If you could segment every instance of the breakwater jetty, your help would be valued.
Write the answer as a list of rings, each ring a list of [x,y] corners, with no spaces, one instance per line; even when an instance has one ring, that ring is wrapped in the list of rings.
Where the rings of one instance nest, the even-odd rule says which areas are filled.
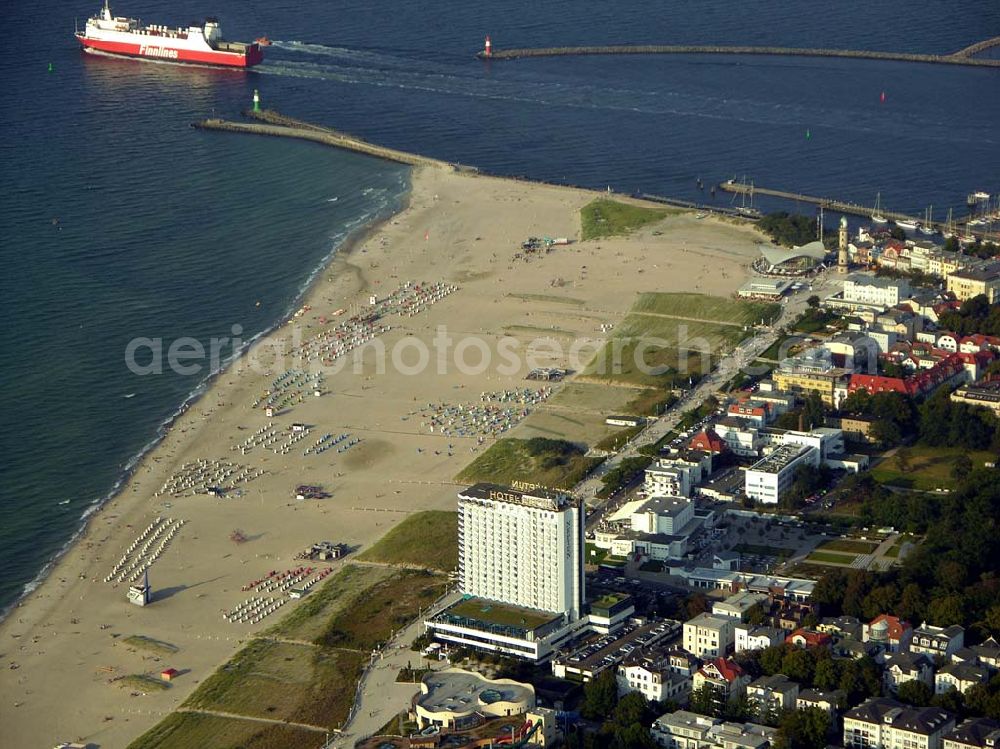
[[[490,45],[475,56],[484,60],[509,60],[532,57],[580,56],[591,55],[676,55],[691,54],[758,55],[867,59],[1000,68],[1000,59],[977,58],[972,55],[1000,44],[1000,37],[993,37],[948,55],[881,51],[753,46],[700,45],[623,45],[532,48],[495,49]]]
[[[459,171],[476,171],[469,167],[377,145],[343,132],[291,118],[271,110],[243,112],[245,116],[252,118],[255,122],[243,122],[212,118],[193,123],[193,127],[200,129],[302,139],[358,152],[395,162],[416,166],[429,166]]]

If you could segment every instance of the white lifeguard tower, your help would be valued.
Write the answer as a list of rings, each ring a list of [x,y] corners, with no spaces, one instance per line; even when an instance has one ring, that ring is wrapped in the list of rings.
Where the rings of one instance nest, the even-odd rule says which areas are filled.
[[[142,584],[130,586],[127,593],[127,598],[130,603],[139,606],[146,606],[151,600],[151,589],[148,580],[148,567],[144,572]]]

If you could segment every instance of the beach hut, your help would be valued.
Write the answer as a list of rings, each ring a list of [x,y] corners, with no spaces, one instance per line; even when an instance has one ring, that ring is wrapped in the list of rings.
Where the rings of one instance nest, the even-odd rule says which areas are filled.
[[[167,682],[172,681],[175,677],[179,675],[179,671],[174,668],[168,668],[160,672],[160,679]]]

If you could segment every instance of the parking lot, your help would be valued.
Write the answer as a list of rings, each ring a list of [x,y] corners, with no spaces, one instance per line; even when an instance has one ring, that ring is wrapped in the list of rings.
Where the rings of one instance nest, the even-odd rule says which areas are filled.
[[[789,560],[804,558],[819,544],[835,535],[817,531],[805,524],[794,520],[787,521],[754,514],[742,515],[727,511],[714,529],[708,529],[695,541],[693,563],[697,566],[710,567],[715,554],[722,551],[735,551],[741,554],[741,570],[756,572],[773,572],[776,567]]]

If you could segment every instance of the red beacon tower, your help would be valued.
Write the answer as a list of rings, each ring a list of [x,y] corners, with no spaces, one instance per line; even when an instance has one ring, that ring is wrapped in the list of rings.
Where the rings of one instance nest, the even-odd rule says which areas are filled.
[[[487,58],[491,57],[492,53],[492,45],[491,40],[488,34],[485,38],[484,46],[483,55]]]

